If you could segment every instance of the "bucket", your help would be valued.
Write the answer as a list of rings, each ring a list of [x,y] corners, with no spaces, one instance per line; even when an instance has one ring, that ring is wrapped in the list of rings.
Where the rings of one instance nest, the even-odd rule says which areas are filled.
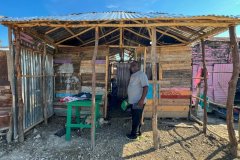
[[[123,100],[125,101],[122,101],[121,105],[121,109],[124,111],[126,111],[127,108],[129,104],[128,104],[127,100]]]

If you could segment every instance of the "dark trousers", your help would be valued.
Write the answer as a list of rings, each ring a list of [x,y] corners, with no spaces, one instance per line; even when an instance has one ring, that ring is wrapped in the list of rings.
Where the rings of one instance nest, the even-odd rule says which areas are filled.
[[[131,133],[132,135],[136,135],[138,133],[136,132],[141,132],[141,126],[142,126],[141,122],[143,117],[141,116],[143,116],[143,112],[145,104],[144,104],[143,108],[139,109],[133,109],[131,104],[132,123],[132,129]]]

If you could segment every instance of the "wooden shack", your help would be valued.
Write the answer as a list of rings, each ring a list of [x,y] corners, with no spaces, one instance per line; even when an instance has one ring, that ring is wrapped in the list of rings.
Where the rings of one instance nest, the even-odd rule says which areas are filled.
[[[210,16],[190,16],[174,15],[156,12],[157,13],[151,13],[125,12],[115,12],[85,13],[62,16],[37,17],[19,18],[4,17],[0,19],[0,23],[9,28],[9,42],[10,52],[12,56],[14,73],[11,79],[14,81],[13,86],[17,90],[13,93],[13,97],[17,96],[12,106],[13,110],[19,109],[13,116],[18,118],[18,121],[14,122],[13,126],[18,126],[16,132],[20,141],[24,141],[24,132],[44,120],[47,125],[47,118],[52,115],[53,97],[72,94],[87,88],[95,96],[97,92],[104,92],[103,116],[106,118],[108,85],[109,81],[109,57],[113,57],[118,55],[120,59],[119,63],[127,63],[134,59],[138,58],[143,64],[143,71],[147,72],[150,69],[152,73],[150,80],[152,88],[149,92],[149,98],[146,109],[146,117],[151,115],[152,120],[154,144],[155,148],[159,148],[157,121],[157,116],[178,117],[186,117],[189,112],[191,89],[191,52],[189,46],[195,42],[201,40],[203,45],[204,39],[226,30],[229,28],[234,32],[234,27],[240,23],[240,19],[236,17],[208,15]],[[96,126],[92,125],[92,143],[93,147],[95,143],[94,135]],[[92,102],[92,123],[94,118],[95,100],[93,97]],[[126,48],[128,50],[129,60],[124,60]],[[26,117],[31,117],[29,122]],[[112,52],[112,48],[117,50]]]

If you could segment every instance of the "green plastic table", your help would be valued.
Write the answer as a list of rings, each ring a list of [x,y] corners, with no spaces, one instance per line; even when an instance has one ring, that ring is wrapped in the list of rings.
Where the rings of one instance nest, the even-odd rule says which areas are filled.
[[[87,116],[91,115],[91,114],[84,116],[86,117],[82,120],[84,121],[80,121],[80,114],[81,116],[80,108],[82,107],[86,107],[91,108],[92,105],[92,101],[90,100],[80,100],[78,101],[68,102],[67,105],[67,115],[66,132],[66,139],[68,142],[71,138],[71,128],[81,128],[79,129],[87,128],[91,128],[92,125],[90,124],[86,124],[85,121],[87,117]],[[100,118],[100,110],[99,108],[101,100],[102,100],[101,95],[97,95],[95,99],[95,116],[94,120],[96,125],[95,127],[96,127],[100,124],[97,123],[99,118]],[[75,107],[76,123],[72,123],[72,111],[73,107]],[[95,135],[95,133],[93,134]],[[95,136],[93,137],[95,138]]]

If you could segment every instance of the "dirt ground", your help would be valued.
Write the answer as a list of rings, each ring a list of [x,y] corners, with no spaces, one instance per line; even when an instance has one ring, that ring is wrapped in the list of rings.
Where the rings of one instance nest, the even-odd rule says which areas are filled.
[[[95,150],[91,150],[90,143],[90,130],[87,129],[82,131],[80,135],[75,131],[72,131],[72,137],[71,141],[65,141],[65,136],[59,137],[55,136],[54,133],[63,127],[65,123],[65,117],[58,117],[54,116],[50,120],[47,126],[43,124],[39,125],[33,130],[29,132],[24,143],[14,143],[8,144],[1,142],[0,145],[0,159],[13,160],[42,159],[40,160],[49,159],[63,159],[104,160],[138,159],[146,159],[150,160],[161,159],[222,159],[232,159],[226,141],[209,132],[207,138],[201,133],[201,128],[198,124],[184,120],[161,120],[159,123],[159,129],[161,144],[159,150],[155,151],[153,148],[151,126],[151,120],[146,120],[143,128],[144,132],[142,137],[137,141],[131,141],[125,138],[125,134],[130,131],[131,121],[129,118],[111,118],[111,124],[105,124],[97,129],[96,144]]]

